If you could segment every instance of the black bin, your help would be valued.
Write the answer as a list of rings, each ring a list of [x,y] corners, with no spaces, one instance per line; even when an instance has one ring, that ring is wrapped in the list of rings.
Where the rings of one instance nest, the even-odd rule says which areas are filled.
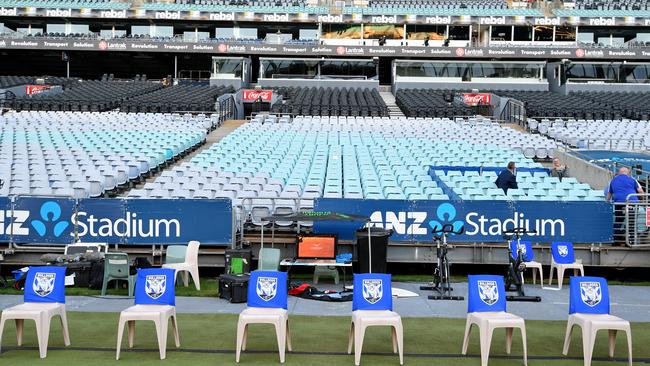
[[[386,273],[387,269],[387,249],[389,237],[392,235],[393,231],[372,227],[370,230],[370,243],[372,252],[370,257],[368,241],[369,233],[367,228],[356,230],[357,243],[357,251],[358,273],[369,273],[371,269],[373,273]],[[370,264],[370,260],[372,260],[371,267]]]

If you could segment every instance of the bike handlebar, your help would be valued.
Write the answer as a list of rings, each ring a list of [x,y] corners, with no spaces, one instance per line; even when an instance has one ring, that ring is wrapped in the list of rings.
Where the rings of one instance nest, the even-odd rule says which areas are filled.
[[[464,226],[460,226],[462,227],[457,231],[455,231],[453,225],[451,224],[445,224],[440,227],[437,225],[433,228],[432,233],[435,234],[439,234],[439,233],[443,234],[447,234],[451,233],[452,234],[461,235],[463,234],[465,230]]]

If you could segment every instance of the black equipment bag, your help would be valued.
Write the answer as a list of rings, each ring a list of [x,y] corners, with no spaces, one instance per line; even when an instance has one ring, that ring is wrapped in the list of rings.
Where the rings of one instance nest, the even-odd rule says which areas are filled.
[[[90,283],[91,271],[94,262],[86,261],[81,261],[77,262],[59,263],[54,265],[67,267],[66,272],[66,276],[75,275],[74,280],[74,287],[79,287],[88,288]]]
[[[93,262],[90,270],[89,287],[92,289],[101,289],[103,284],[104,272],[104,260],[101,261]]]
[[[250,275],[240,275],[222,274],[219,278],[219,297],[227,300],[232,303],[242,303],[247,302],[247,295],[249,279]]]
[[[130,272],[131,275],[135,275],[137,273],[137,269],[144,268],[151,268],[152,266],[151,262],[149,261],[147,257],[136,257],[133,262],[133,267],[131,267]]]

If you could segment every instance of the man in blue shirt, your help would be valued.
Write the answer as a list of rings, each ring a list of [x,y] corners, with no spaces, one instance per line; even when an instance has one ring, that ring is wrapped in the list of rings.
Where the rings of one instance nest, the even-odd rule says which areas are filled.
[[[503,190],[506,195],[508,190],[509,189],[517,189],[518,187],[515,172],[516,167],[514,162],[509,162],[506,169],[500,172],[495,183],[495,185]]]
[[[608,187],[606,200],[609,202],[613,200],[614,204],[614,240],[619,243],[624,242],[625,232],[624,221],[625,223],[625,204],[630,194],[643,193],[644,192],[638,181],[630,176],[630,170],[626,167],[619,168],[619,170],[617,175],[613,178]],[[632,195],[629,199],[630,202],[638,202],[638,197]]]

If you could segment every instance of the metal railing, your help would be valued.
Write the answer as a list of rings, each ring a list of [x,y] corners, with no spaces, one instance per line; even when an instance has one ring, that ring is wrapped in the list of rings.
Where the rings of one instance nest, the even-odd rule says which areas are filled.
[[[650,194],[646,193],[642,194],[630,194],[624,204],[615,205],[615,209],[619,209],[619,216],[615,216],[615,240],[620,239],[620,235],[624,233],[625,244],[630,247],[650,247]],[[621,208],[623,211],[625,222],[621,223]]]

